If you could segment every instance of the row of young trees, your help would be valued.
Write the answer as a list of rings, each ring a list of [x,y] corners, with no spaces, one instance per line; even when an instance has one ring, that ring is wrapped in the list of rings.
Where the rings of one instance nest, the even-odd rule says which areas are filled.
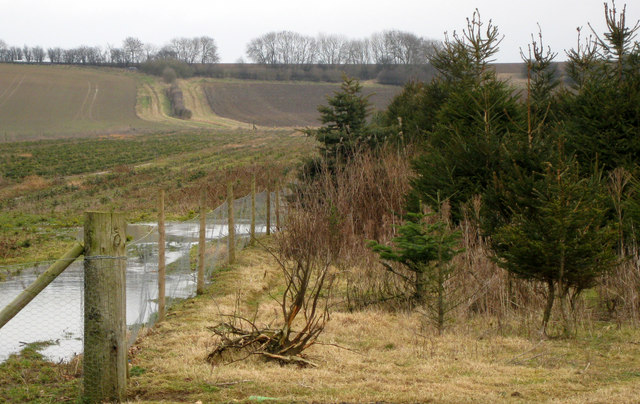
[[[496,25],[483,23],[477,11],[462,33],[447,38],[431,60],[439,74],[429,83],[409,83],[381,117],[366,125],[369,101],[360,94],[359,82],[346,79],[340,92],[329,98],[329,105],[320,108],[323,128],[306,131],[321,143],[322,161],[307,164],[307,174],[313,175],[322,164],[332,167],[348,164],[362,148],[376,148],[387,142],[403,148],[409,143],[418,153],[412,164],[415,176],[407,200],[407,216],[390,245],[370,242],[389,270],[395,273],[394,262],[413,273],[414,296],[418,302],[432,302],[438,325],[442,327],[447,306],[443,286],[454,270],[448,263],[461,251],[456,241],[461,236],[443,222],[454,225],[469,217],[475,220],[495,262],[514,277],[546,285],[546,302],[542,318],[542,329],[545,333],[555,302],[559,302],[566,333],[572,332],[572,310],[582,292],[600,283],[619,263],[633,257],[637,262],[638,240],[636,225],[640,217],[640,80],[640,43],[635,39],[640,23],[627,27],[624,8],[620,14],[614,6],[605,5],[606,32],[601,35],[592,30],[588,38],[580,38],[578,48],[568,52],[567,79],[562,81],[553,61],[557,55],[544,45],[540,33],[522,54],[528,72],[526,89],[523,93],[499,78],[490,65],[502,39]],[[436,218],[424,213],[423,205],[429,206]]]
[[[358,39],[352,39],[339,35],[329,35],[321,34],[316,37],[307,36],[291,31],[270,32],[259,37],[251,40],[247,46],[246,54],[253,63],[270,64],[327,64],[331,65],[350,64],[400,64],[411,65],[428,63],[431,57],[439,45],[438,41],[419,37],[412,33],[396,30],[390,30],[373,34],[370,38]]]
[[[352,40],[340,35],[320,35],[315,38],[289,31],[271,32],[251,40],[247,46],[246,55],[253,63],[294,65],[319,64],[335,65],[346,64],[426,64],[435,50],[439,45],[438,41],[422,38],[408,32],[393,30],[374,34],[369,38],[358,40]],[[68,49],[57,47],[45,49],[39,46],[9,46],[0,39],[0,62],[55,63],[99,65],[99,64],[131,65],[162,59],[173,59],[189,64],[212,64],[220,61],[217,44],[213,38],[205,36],[190,38],[174,38],[161,48],[134,37],[127,37],[120,47],[109,45],[105,48],[94,46],[84,46]]]

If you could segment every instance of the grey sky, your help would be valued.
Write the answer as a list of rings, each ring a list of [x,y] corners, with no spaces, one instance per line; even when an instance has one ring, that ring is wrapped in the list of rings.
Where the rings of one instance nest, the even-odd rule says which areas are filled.
[[[497,57],[500,62],[519,62],[519,47],[526,48],[531,33],[537,32],[537,22],[541,26],[546,43],[564,59],[564,50],[576,45],[576,27],[591,23],[600,33],[603,29],[603,0],[542,0],[534,1],[512,0],[449,0],[388,0],[384,1],[344,0],[305,1],[301,0],[175,0],[171,1],[129,0],[53,0],[0,0],[0,38],[11,45],[75,47],[81,45],[120,45],[125,36],[133,36],[156,45],[163,45],[173,37],[206,35],[215,38],[223,62],[234,62],[244,55],[245,45],[249,40],[269,31],[289,30],[313,36],[319,33],[331,33],[342,34],[350,38],[361,38],[386,29],[397,29],[436,39],[442,39],[445,31],[461,30],[477,6],[484,20],[492,19],[505,37]],[[633,25],[640,17],[640,1],[628,1],[627,12],[628,25]],[[618,2],[617,6],[621,10],[624,3]]]

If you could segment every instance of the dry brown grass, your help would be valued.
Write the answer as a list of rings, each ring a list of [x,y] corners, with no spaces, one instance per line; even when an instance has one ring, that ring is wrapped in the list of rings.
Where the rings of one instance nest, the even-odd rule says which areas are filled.
[[[25,193],[41,190],[46,188],[51,185],[51,181],[43,178],[37,175],[31,175],[26,177],[19,183],[11,185],[4,186],[4,188],[0,183],[0,198],[15,198],[15,197]]]
[[[638,402],[637,384],[640,379],[639,352],[640,330],[594,322],[584,323],[576,340],[541,340],[528,337],[517,330],[526,320],[514,318],[499,321],[496,317],[480,316],[458,321],[441,337],[415,312],[372,309],[355,312],[334,312],[321,338],[324,345],[315,345],[309,350],[310,359],[319,364],[318,368],[301,369],[294,366],[282,366],[254,358],[216,367],[207,364],[205,358],[217,342],[208,327],[220,322],[222,313],[238,312],[251,316],[257,312],[257,321],[267,323],[277,318],[276,304],[269,295],[277,296],[281,291],[279,271],[273,259],[258,246],[242,252],[236,266],[219,271],[206,295],[184,302],[169,313],[166,320],[139,341],[132,364],[145,372],[130,379],[129,395],[131,402],[253,402],[256,396],[271,397],[278,402],[492,402],[497,401],[591,403],[606,402]]]

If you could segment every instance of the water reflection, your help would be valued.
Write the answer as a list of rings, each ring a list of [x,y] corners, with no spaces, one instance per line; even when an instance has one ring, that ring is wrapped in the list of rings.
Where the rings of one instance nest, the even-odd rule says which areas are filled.
[[[45,348],[41,352],[52,361],[68,360],[74,355],[82,352],[83,318],[83,264],[81,259],[74,263],[36,297],[19,313],[0,330],[0,362],[6,360],[11,353],[18,352],[25,344],[38,341],[54,341],[55,344]],[[128,251],[126,283],[126,308],[127,322],[129,326],[148,323],[157,310],[157,233],[151,224],[130,227],[127,232],[140,236],[147,233],[143,240],[129,246]],[[196,287],[195,275],[191,270],[189,263],[189,252],[198,239],[198,225],[194,223],[171,223],[166,226],[167,241],[166,264],[173,270],[166,275],[166,298],[186,298],[194,295]],[[3,308],[36,279],[45,268],[36,270],[26,271],[19,276],[0,283],[0,309]],[[226,226],[213,223],[207,227],[207,240],[217,239],[228,236]],[[249,234],[249,223],[239,223],[235,232],[240,236]],[[262,233],[266,228],[260,225],[255,231]],[[183,260],[187,263],[179,265]]]

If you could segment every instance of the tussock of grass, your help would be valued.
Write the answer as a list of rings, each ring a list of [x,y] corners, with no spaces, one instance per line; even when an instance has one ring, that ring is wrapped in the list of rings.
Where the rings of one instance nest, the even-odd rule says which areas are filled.
[[[279,402],[378,402],[494,402],[502,399],[517,402],[632,402],[637,399],[637,385],[640,381],[639,350],[640,330],[597,323],[584,324],[577,338],[566,340],[541,340],[527,337],[527,331],[518,331],[519,319],[472,318],[454,325],[441,337],[416,312],[392,312],[376,309],[350,313],[335,311],[321,338],[322,344],[313,346],[308,352],[310,359],[321,366],[312,370],[266,362],[256,357],[213,368],[204,361],[217,342],[209,327],[223,320],[222,315],[235,312],[251,318],[255,315],[259,324],[279,320],[276,302],[269,296],[277,294],[279,287],[279,271],[270,255],[260,247],[250,247],[241,254],[237,264],[217,273],[207,294],[180,304],[138,344],[139,352],[131,361],[138,371],[130,380],[129,393],[131,401],[252,402],[257,396],[275,398]]]

